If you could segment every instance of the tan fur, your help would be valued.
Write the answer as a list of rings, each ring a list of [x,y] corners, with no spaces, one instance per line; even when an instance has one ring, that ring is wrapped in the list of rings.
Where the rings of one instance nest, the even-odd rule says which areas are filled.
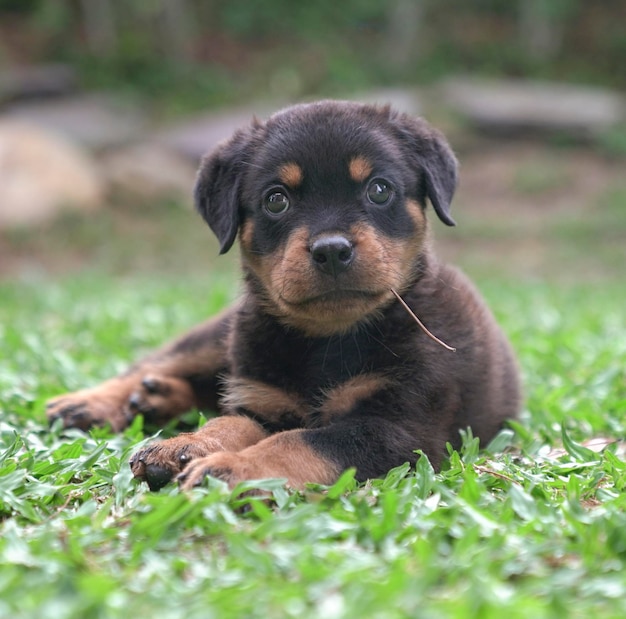
[[[415,226],[417,235],[422,238],[427,229],[427,220],[423,210],[415,200],[407,199],[405,203],[408,212],[412,219]]]
[[[283,253],[278,258],[276,266],[272,273],[271,285],[276,303],[283,311],[282,319],[287,324],[301,330],[308,336],[327,336],[347,330],[359,319],[381,303],[376,295],[387,292],[370,279],[371,273],[376,271],[374,263],[369,267],[367,259],[356,263],[350,275],[353,286],[374,294],[375,298],[352,299],[350,303],[339,301],[335,303],[329,301],[304,303],[325,292],[324,283],[317,271],[311,263],[309,252],[310,241],[307,229],[301,229],[290,235],[289,242]],[[355,233],[355,244],[359,253],[359,239]]]
[[[224,415],[224,416],[213,418],[202,427],[196,434],[204,440],[211,444],[212,451],[238,451],[257,443],[262,440],[267,436],[267,432],[255,421],[249,417],[237,415]]]
[[[291,234],[287,244],[277,257],[268,282],[272,289],[273,296],[279,305],[292,300],[298,301],[312,294],[311,287],[311,280],[316,275],[310,261],[309,247],[310,243],[309,232],[307,228],[299,228]]]
[[[295,189],[300,186],[303,180],[303,172],[300,166],[295,163],[291,162],[281,166],[279,170],[278,177],[283,184],[292,189]]]
[[[269,297],[264,309],[280,318],[285,324],[299,329],[309,336],[326,336],[344,332],[360,319],[375,315],[377,310],[393,300],[391,288],[401,290],[414,274],[410,271],[418,254],[423,250],[427,229],[421,208],[414,201],[408,201],[407,206],[415,223],[414,240],[392,240],[381,236],[373,226],[361,223],[351,229],[351,237],[356,249],[357,258],[350,274],[352,287],[372,295],[359,299],[351,299],[350,303],[329,301],[308,303],[315,297],[325,292],[319,274],[311,263],[309,247],[311,241],[307,228],[296,229],[290,236],[287,245],[270,256],[259,258],[249,253],[245,253],[246,260],[264,285]]]
[[[288,393],[276,387],[271,386],[259,381],[242,378],[232,378],[227,380],[225,392],[222,401],[224,408],[231,411],[236,411],[240,408],[250,412],[270,422],[279,422],[284,414],[290,414],[303,419],[306,413],[306,409],[304,404],[297,395]]]
[[[362,182],[368,178],[372,172],[373,168],[372,164],[363,156],[357,156],[350,161],[349,168],[350,177],[356,182]]]
[[[193,409],[196,405],[196,400],[191,386],[187,380],[164,375],[159,375],[152,373],[144,377],[139,387],[130,395],[128,408],[135,414],[144,413],[149,415],[153,411],[151,420],[162,424],[189,410]],[[150,391],[145,386],[145,381],[149,381],[157,387],[157,391]]]
[[[254,233],[254,223],[250,220],[246,220],[241,228],[239,235],[240,243],[244,250],[250,251],[252,246],[252,241]]]
[[[228,482],[231,487],[244,480],[276,478],[286,478],[289,486],[296,489],[303,489],[307,483],[330,484],[335,481],[340,471],[335,465],[318,455],[302,441],[302,430],[291,430],[272,435],[256,444],[236,453],[230,452],[217,453],[191,462],[183,473],[182,484],[183,489],[190,489],[199,483],[206,474],[218,476]]]
[[[257,422],[248,417],[232,415],[213,418],[198,431],[193,433],[184,433],[154,445],[155,449],[149,452],[149,465],[166,468],[174,475],[178,473],[186,466],[187,462],[181,462],[180,457],[182,453],[190,460],[200,459],[214,453],[229,451],[237,452],[261,441],[268,435]],[[134,475],[140,478],[146,478],[146,463],[143,457],[136,455],[131,461],[131,468]]]
[[[324,424],[329,423],[334,416],[345,414],[351,410],[358,402],[371,397],[377,392],[389,385],[392,381],[385,377],[378,374],[369,373],[356,376],[326,392],[324,404],[319,408]]]
[[[211,340],[211,332],[234,310],[232,306],[215,317],[197,326],[188,333],[129,369],[123,374],[94,387],[54,398],[47,405],[47,417],[53,421],[62,410],[67,424],[85,430],[95,425],[110,425],[114,431],[120,431],[128,425],[128,420],[139,412],[146,413],[156,422],[163,423],[201,404],[196,401],[193,391],[186,377],[190,375],[208,375],[216,373],[224,364],[226,353],[226,343],[217,339]],[[194,338],[206,342],[200,349],[188,349],[181,345],[185,340]],[[144,379],[151,379],[158,388],[150,392],[144,384]]]
[[[135,376],[126,375],[108,380],[95,387],[60,396],[49,401],[47,405],[47,415],[52,420],[58,409],[64,409],[72,419],[74,427],[86,430],[93,426],[104,425],[110,425],[113,431],[118,432],[125,428],[128,424],[125,413],[125,405],[133,390],[140,385],[140,380]],[[82,410],[88,413],[83,417]]]

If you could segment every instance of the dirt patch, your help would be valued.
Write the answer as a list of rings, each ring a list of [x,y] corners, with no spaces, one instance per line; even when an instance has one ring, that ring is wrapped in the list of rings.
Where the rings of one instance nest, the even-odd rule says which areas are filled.
[[[467,265],[469,270],[487,271],[492,270],[532,277],[568,279],[622,277],[623,247],[626,237],[626,179],[623,173],[623,161],[613,161],[590,149],[566,149],[535,143],[516,142],[502,143],[487,143],[461,156],[461,181],[453,207],[458,229],[443,230],[435,225],[435,233],[442,251],[450,261]]]
[[[540,223],[548,218],[587,213],[599,207],[602,196],[608,189],[623,180],[623,162],[610,161],[590,150],[568,150],[553,148],[531,143],[506,143],[487,146],[461,159],[461,180],[456,200],[458,208],[490,217],[517,222]]]

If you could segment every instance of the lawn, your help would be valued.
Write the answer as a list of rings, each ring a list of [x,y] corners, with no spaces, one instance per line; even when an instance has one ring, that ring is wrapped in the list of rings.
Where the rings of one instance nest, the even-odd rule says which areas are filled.
[[[521,285],[499,278],[478,281],[518,351],[525,378],[526,406],[522,419],[483,452],[469,435],[461,453],[453,453],[443,471],[436,474],[424,457],[414,470],[396,469],[384,479],[356,485],[349,471],[331,489],[312,487],[305,493],[286,492],[278,481],[266,482],[275,499],[272,507],[213,481],[187,495],[172,485],[155,494],[132,479],[127,462],[133,451],[148,438],[139,420],[120,437],[101,429],[88,434],[45,427],[43,402],[53,394],[91,384],[123,368],[133,358],[224,306],[235,293],[231,276],[214,274],[183,283],[173,277],[116,279],[90,272],[50,282],[36,279],[0,285],[0,617],[47,619],[146,617],[193,619],[261,617],[473,618],[626,617],[626,468],[623,444],[613,442],[626,436],[626,290],[622,282],[556,287],[530,281]],[[584,445],[595,436],[610,444],[599,454]]]

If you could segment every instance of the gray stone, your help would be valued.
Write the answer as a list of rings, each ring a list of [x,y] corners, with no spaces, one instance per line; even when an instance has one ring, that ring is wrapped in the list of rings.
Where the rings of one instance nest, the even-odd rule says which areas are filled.
[[[423,112],[423,107],[419,95],[416,91],[409,89],[384,89],[365,92],[349,97],[349,99],[366,103],[377,104],[381,105],[390,104],[394,109],[412,116],[420,116]]]
[[[105,153],[99,160],[101,173],[111,190],[133,199],[146,200],[172,198],[189,205],[192,203],[192,194],[196,173],[196,165],[172,150],[154,142],[143,142]]]
[[[99,207],[104,200],[104,187],[96,165],[89,155],[65,140],[40,128],[20,122],[0,121],[0,227],[27,226],[38,224],[53,218],[63,211],[74,210],[89,212]]]
[[[442,101],[479,128],[486,131],[506,133],[527,132],[552,132],[567,133],[580,138],[591,138],[624,121],[625,117],[624,99],[620,95],[606,90],[560,84],[522,81],[495,81],[464,78],[452,78],[443,83],[441,90]]]
[[[264,119],[288,104],[275,104],[261,103],[254,106],[241,107],[204,114],[164,129],[153,135],[155,140],[166,147],[170,148],[197,163],[203,155],[210,151],[220,142],[230,137],[235,130],[249,125],[254,117]],[[390,103],[398,110],[414,115],[419,115],[422,107],[415,91],[399,89],[384,89],[347,96],[347,99],[380,104]]]
[[[253,117],[263,118],[268,116],[273,112],[273,108],[261,104],[260,106],[234,108],[230,110],[218,111],[200,115],[171,126],[155,133],[153,139],[164,147],[171,149],[197,163],[203,155],[212,150],[218,143],[231,136],[236,129],[250,125]]]
[[[38,97],[46,97],[63,95],[74,91],[77,85],[77,79],[75,71],[67,65],[59,64],[48,64],[29,67],[14,67],[0,70],[0,104],[21,99],[30,99]]]
[[[17,104],[9,106],[4,110],[4,116],[11,119],[18,119],[59,134],[91,150],[99,150],[130,142],[140,137],[146,129],[146,119],[141,116],[139,111],[124,105],[106,96],[92,94],[58,99]]]

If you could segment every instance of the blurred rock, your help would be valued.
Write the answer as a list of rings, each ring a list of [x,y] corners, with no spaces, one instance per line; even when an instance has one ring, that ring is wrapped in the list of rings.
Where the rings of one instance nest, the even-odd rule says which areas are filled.
[[[626,117],[624,100],[620,95],[606,90],[568,85],[538,82],[481,80],[465,78],[453,78],[445,81],[441,88],[443,101],[480,129],[489,132],[508,134],[527,132],[556,132],[569,134],[576,138],[590,139],[624,121]]]
[[[414,116],[419,116],[423,113],[422,104],[419,96],[416,91],[409,89],[382,89],[365,92],[355,96],[350,97],[351,100],[360,101],[364,103],[368,103],[382,105],[389,104],[396,110]]]
[[[25,226],[37,224],[53,218],[63,211],[74,210],[89,212],[100,206],[103,200],[104,188],[95,164],[88,155],[72,144],[55,135],[24,123],[7,120],[0,122],[0,227]]]
[[[236,108],[228,111],[206,113],[187,120],[158,132],[152,138],[166,148],[171,149],[197,164],[203,155],[210,151],[221,141],[231,136],[236,129],[250,125],[254,116],[261,118],[269,116],[275,109],[262,105],[251,107]]]
[[[0,104],[17,100],[58,96],[67,94],[75,90],[77,83],[77,79],[75,71],[67,65],[59,64],[48,64],[29,67],[9,68],[0,71]]]
[[[146,119],[142,117],[140,111],[124,105],[106,96],[91,94],[45,101],[27,102],[7,106],[4,112],[4,116],[11,119],[19,119],[59,134],[91,150],[100,150],[128,143],[142,136],[146,128]]]
[[[110,189],[132,199],[149,200],[160,198],[172,198],[191,205],[196,172],[196,165],[177,153],[155,142],[144,142],[106,153],[101,158],[101,171]]]
[[[276,104],[260,103],[256,105],[203,114],[157,132],[153,138],[165,147],[174,150],[197,164],[203,155],[210,151],[220,142],[230,137],[235,130],[249,125],[254,117],[264,119],[289,104],[283,103]],[[351,99],[365,102],[383,104],[389,103],[399,110],[414,115],[421,114],[421,104],[415,91],[399,89],[383,89],[366,92],[348,97]]]

